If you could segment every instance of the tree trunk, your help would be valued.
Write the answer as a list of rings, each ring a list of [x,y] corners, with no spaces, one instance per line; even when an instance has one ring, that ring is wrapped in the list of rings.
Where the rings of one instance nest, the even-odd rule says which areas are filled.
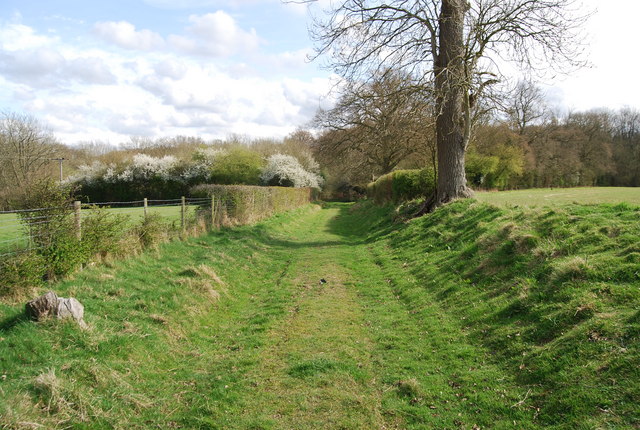
[[[465,152],[468,144],[465,131],[466,120],[464,98],[468,91],[469,85],[465,78],[464,61],[464,17],[469,6],[465,0],[443,0],[440,15],[439,51],[434,66],[437,116],[436,121],[437,161],[438,168],[436,193],[428,199],[421,213],[431,211],[441,205],[456,199],[473,196],[473,191],[467,187],[465,171]]]

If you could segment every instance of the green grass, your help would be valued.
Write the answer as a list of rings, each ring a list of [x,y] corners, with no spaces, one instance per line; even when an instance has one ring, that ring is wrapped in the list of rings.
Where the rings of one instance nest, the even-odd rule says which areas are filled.
[[[5,250],[13,248],[15,246],[23,246],[25,242],[21,240],[16,243],[12,241],[15,239],[20,239],[24,237],[22,226],[17,215],[13,214],[0,214],[0,254]]]
[[[402,222],[391,208],[342,204],[309,206],[249,227],[225,230],[202,237],[163,245],[157,252],[106,267],[88,269],[54,287],[61,296],[76,296],[85,306],[88,331],[69,323],[24,321],[21,303],[0,305],[0,427],[29,428],[29,422],[48,428],[372,429],[377,428],[426,429],[514,428],[523,429],[637,428],[640,423],[640,342],[640,236],[639,209],[626,205],[576,205],[550,209],[504,208],[463,200],[417,220]]]
[[[640,205],[640,188],[620,187],[587,187],[583,188],[528,189],[524,190],[493,192],[477,192],[476,196],[479,201],[503,206],[507,205],[526,206],[530,207],[537,206],[554,206],[577,203],[579,204],[624,203],[635,205]]]

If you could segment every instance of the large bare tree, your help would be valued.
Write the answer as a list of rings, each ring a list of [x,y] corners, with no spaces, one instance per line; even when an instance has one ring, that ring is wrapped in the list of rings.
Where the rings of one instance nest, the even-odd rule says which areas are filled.
[[[332,68],[347,79],[356,80],[375,75],[372,71],[393,67],[411,75],[432,91],[436,104],[436,135],[438,154],[438,181],[436,193],[428,201],[424,209],[429,210],[454,199],[473,195],[465,179],[464,156],[472,131],[474,106],[487,88],[498,81],[500,72],[498,64],[508,58],[529,69],[548,65],[577,65],[579,43],[576,30],[585,18],[574,9],[575,0],[433,0],[339,0],[328,13],[315,19],[311,33],[317,43],[317,56],[327,54]]]
[[[522,80],[518,82],[508,98],[504,110],[511,124],[520,135],[524,134],[527,127],[541,121],[547,113],[547,109],[542,91],[539,86],[529,80]]]
[[[335,131],[331,139],[320,139],[315,146],[316,152],[321,155],[325,154],[335,159],[357,161],[350,167],[365,170],[369,173],[369,178],[389,173],[402,162],[414,154],[425,153],[432,139],[428,132],[433,122],[433,103],[426,94],[415,90],[411,83],[411,77],[391,70],[385,71],[368,82],[350,81],[341,91],[342,95],[331,110],[319,110],[314,120],[314,126]]]

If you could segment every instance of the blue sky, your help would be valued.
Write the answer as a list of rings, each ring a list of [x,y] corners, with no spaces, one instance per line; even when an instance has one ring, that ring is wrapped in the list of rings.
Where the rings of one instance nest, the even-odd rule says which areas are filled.
[[[100,139],[114,144],[127,141],[130,136],[162,137],[181,134],[209,138],[223,138],[232,134],[243,134],[255,137],[282,137],[309,121],[319,106],[330,106],[332,97],[329,92],[336,77],[305,59],[313,47],[306,30],[310,20],[305,5],[284,4],[279,0],[36,0],[0,0],[0,110],[31,114],[49,127],[60,140],[67,143]],[[634,0],[583,0],[587,8],[599,8],[587,27],[592,67],[548,82],[545,87],[551,101],[561,110],[628,106],[640,108],[640,86],[635,83],[640,64],[633,50],[638,40],[635,21],[640,14],[640,5]],[[318,7],[327,5],[330,0],[321,0]]]

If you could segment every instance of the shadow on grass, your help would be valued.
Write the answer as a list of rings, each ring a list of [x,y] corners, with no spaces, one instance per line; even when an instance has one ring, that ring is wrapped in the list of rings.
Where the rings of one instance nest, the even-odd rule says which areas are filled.
[[[1,321],[0,322],[0,331],[8,331],[20,324],[31,320],[23,313],[19,313],[12,316],[10,316]]]
[[[344,238],[350,244],[355,245],[371,243],[383,238],[395,231],[403,229],[404,225],[402,222],[393,220],[393,208],[389,206],[379,207],[365,203],[367,207],[359,207],[351,203],[329,203],[324,207],[331,208],[335,208],[339,210],[339,214],[330,220],[327,227],[327,231],[331,233]]]
[[[283,239],[273,234],[272,226],[266,225],[256,225],[246,228],[231,228],[221,230],[218,240],[222,242],[232,242],[236,240],[244,241],[245,245],[259,250],[259,246],[266,246],[285,250],[289,249],[293,250],[311,248],[322,248],[327,247],[356,245],[373,242],[395,230],[401,227],[401,224],[395,224],[391,222],[391,208],[374,208],[375,214],[359,211],[352,211],[353,203],[323,203],[322,208],[327,209],[338,209],[338,214],[329,221],[325,231],[337,236],[336,240],[319,241],[293,240]]]

